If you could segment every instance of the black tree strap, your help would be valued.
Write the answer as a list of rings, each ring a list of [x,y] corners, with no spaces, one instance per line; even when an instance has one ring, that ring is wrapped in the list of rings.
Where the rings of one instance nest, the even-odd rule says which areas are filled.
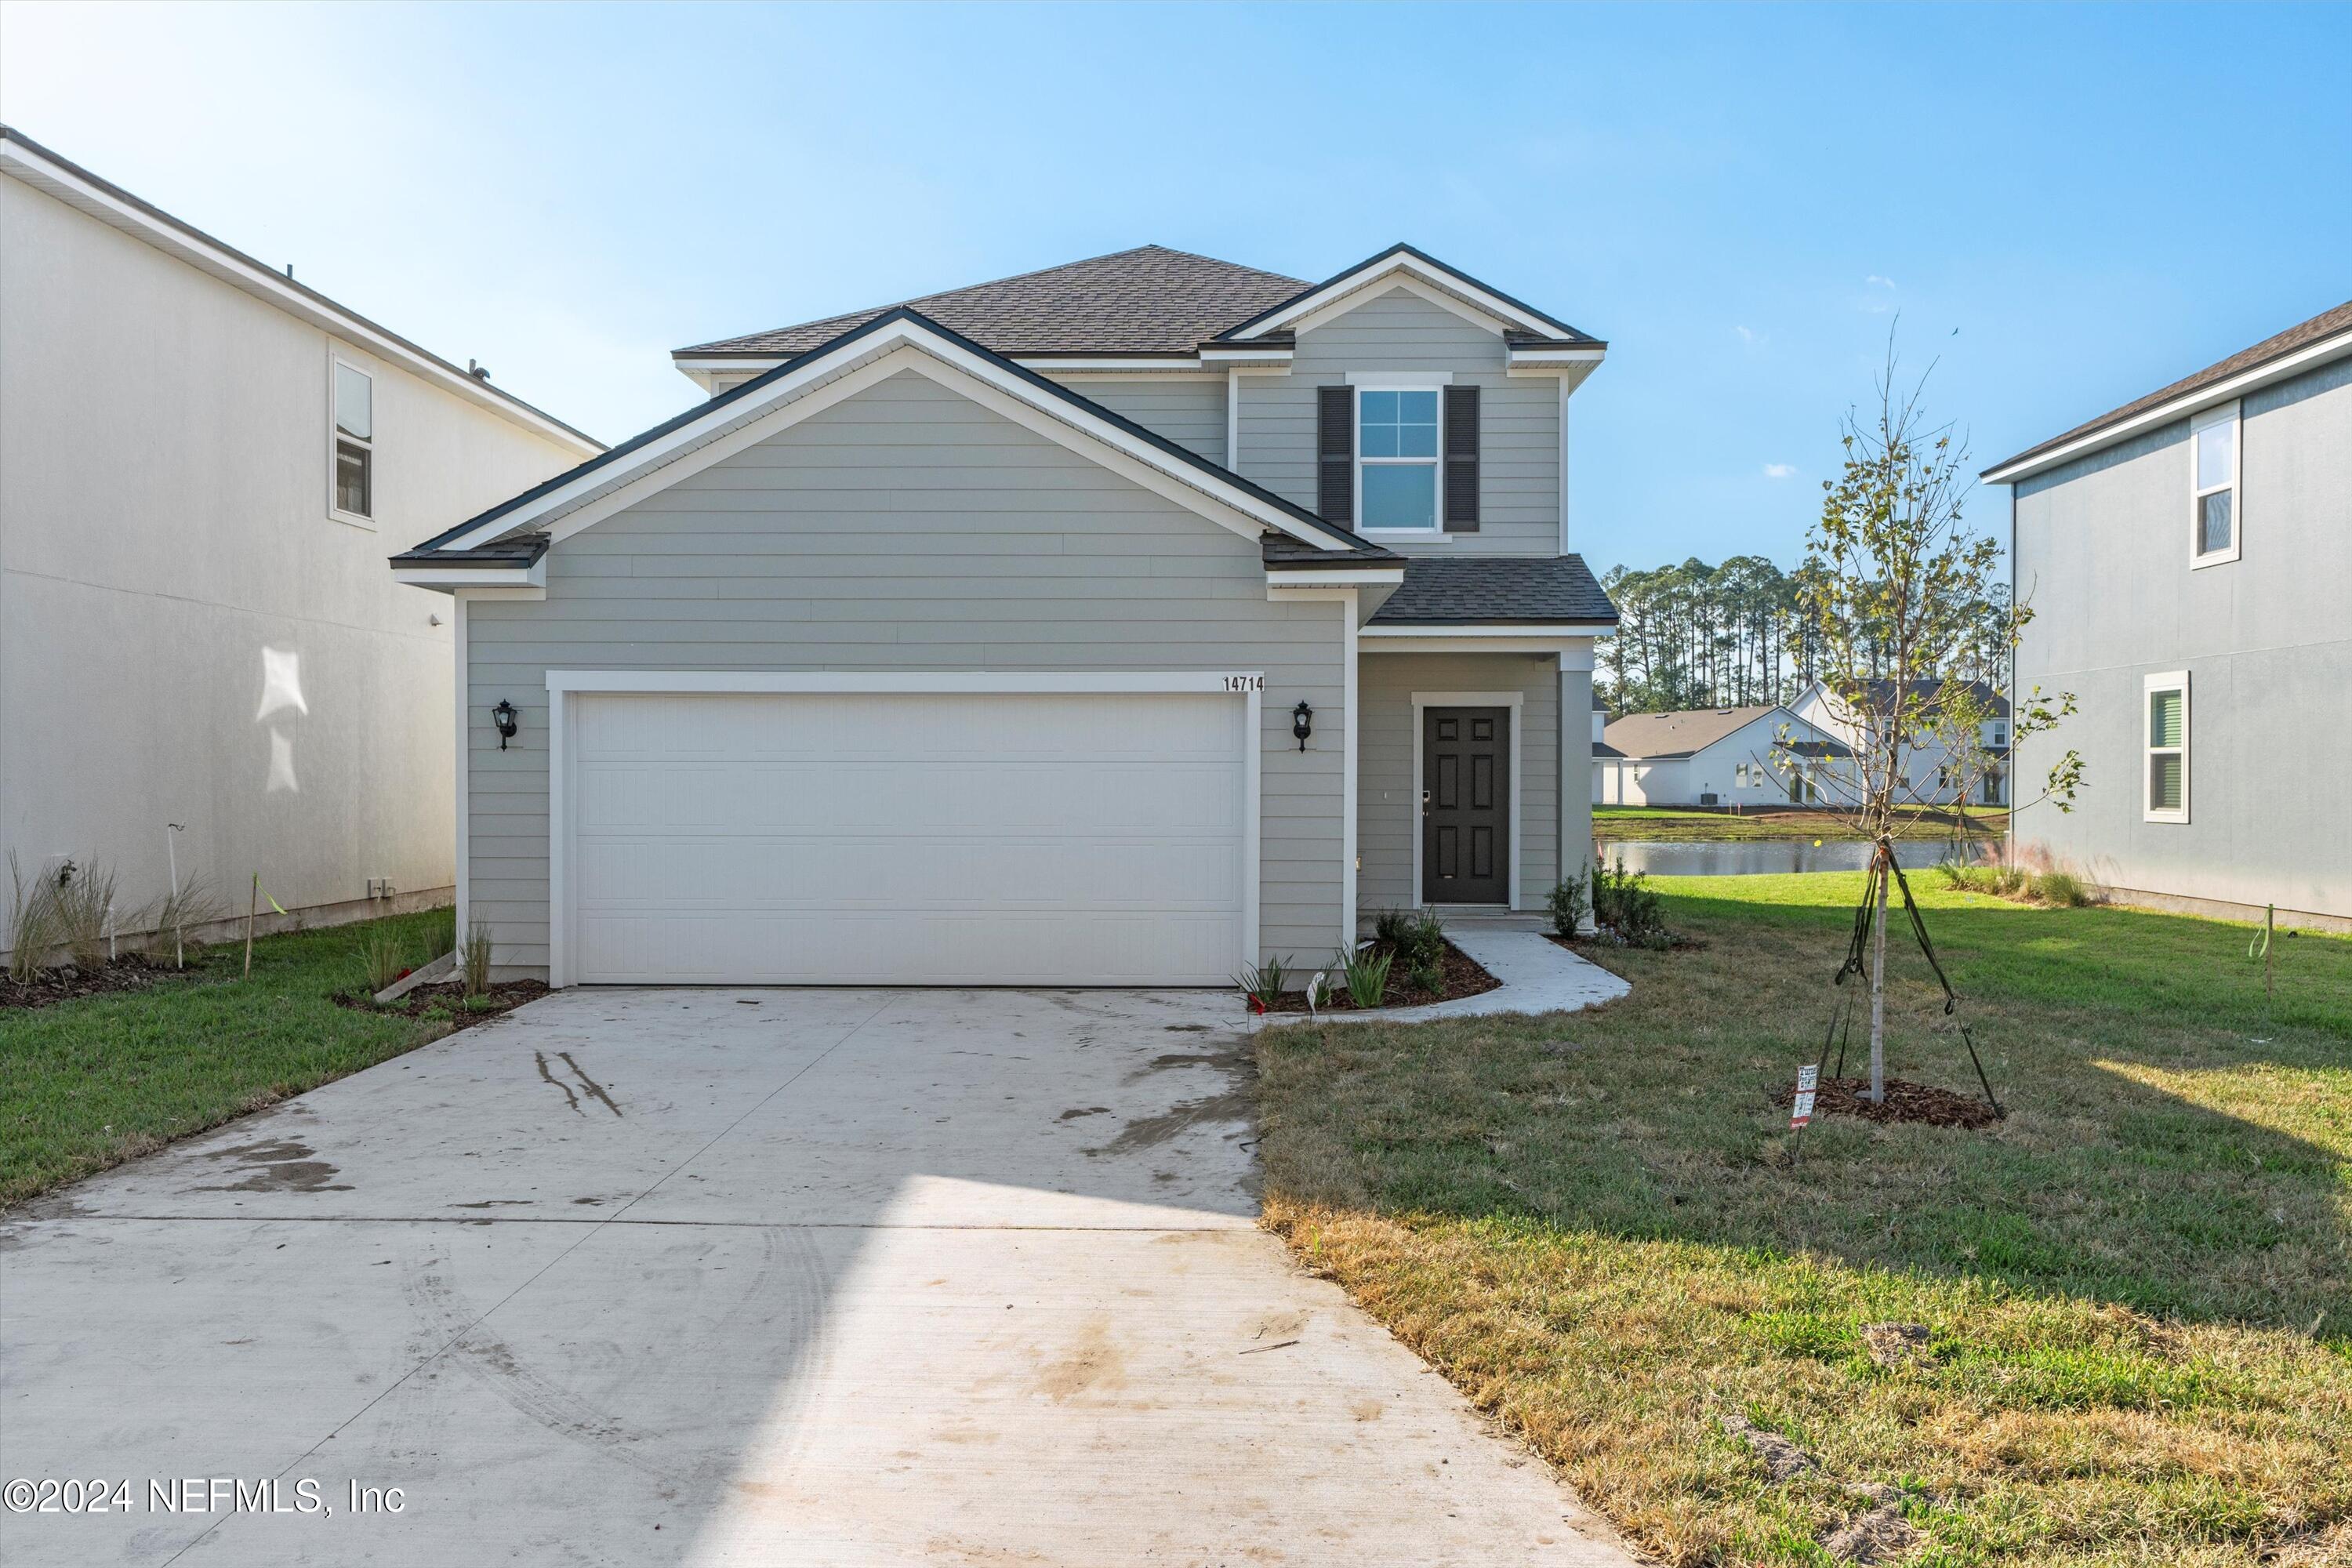
[[[1987,1100],[1999,1118],[2006,1114],[1993,1092],[1965,1019],[1957,1016],[1958,996],[1943,969],[1934,949],[1922,916],[1894,852],[1891,842],[1883,843],[1884,861],[1893,871],[1921,951],[1939,982],[1945,995],[1944,1012],[1958,1023]]]

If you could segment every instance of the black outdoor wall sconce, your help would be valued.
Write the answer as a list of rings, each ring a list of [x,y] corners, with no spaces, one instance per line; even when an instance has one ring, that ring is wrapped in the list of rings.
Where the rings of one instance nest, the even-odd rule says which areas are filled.
[[[1313,710],[1308,702],[1302,700],[1293,710],[1293,734],[1299,743],[1299,751],[1304,752],[1307,748],[1306,743],[1312,732]]]
[[[507,749],[508,742],[517,734],[519,726],[519,712],[509,700],[502,699],[490,711],[497,731],[500,737],[500,751]]]

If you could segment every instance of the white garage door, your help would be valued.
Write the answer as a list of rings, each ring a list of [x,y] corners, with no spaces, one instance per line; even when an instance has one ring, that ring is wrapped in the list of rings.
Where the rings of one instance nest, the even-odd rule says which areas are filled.
[[[581,694],[570,698],[565,888],[572,979],[592,983],[1213,984],[1234,973],[1244,954],[1246,700],[1221,693],[889,693]]]

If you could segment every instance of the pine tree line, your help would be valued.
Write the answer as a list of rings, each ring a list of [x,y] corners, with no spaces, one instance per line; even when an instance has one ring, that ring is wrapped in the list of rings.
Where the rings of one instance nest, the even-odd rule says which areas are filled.
[[[1645,571],[1612,568],[1601,581],[1621,615],[1619,634],[1599,642],[1597,684],[1612,712],[1643,712],[1785,702],[1797,697],[1819,674],[1820,650],[1801,606],[1801,590],[1823,567],[1813,560],[1786,573],[1766,557],[1743,554],[1713,566],[1696,558]],[[2008,591],[1997,585],[1990,598],[1969,607],[1982,629],[1952,669],[1937,673],[2007,687]]]

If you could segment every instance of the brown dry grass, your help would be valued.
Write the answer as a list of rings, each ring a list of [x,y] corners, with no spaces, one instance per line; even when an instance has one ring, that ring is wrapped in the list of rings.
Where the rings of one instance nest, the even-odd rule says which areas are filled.
[[[2268,1012],[2239,928],[2124,910],[2029,909],[1958,891],[1923,899],[2012,1115],[1990,1131],[1822,1121],[1792,1171],[1771,1089],[1813,1052],[1853,877],[1678,884],[1669,921],[1706,939],[1703,951],[1607,955],[1637,986],[1628,1002],[1577,1018],[1283,1029],[1260,1039],[1269,1224],[1486,1408],[1516,1426],[1637,1543],[1673,1563],[1823,1563],[1827,1539],[1869,1506],[1855,1488],[1897,1488],[1919,1564],[2306,1564],[2352,1560],[2352,943],[2304,937]],[[1971,1079],[1914,959],[1896,987],[1897,1070],[1962,1089]],[[1729,1414],[1790,1437],[1820,1469],[1778,1484],[1722,1419]],[[1882,1322],[1926,1325],[1924,1352],[1881,1359],[1863,1331]]]

